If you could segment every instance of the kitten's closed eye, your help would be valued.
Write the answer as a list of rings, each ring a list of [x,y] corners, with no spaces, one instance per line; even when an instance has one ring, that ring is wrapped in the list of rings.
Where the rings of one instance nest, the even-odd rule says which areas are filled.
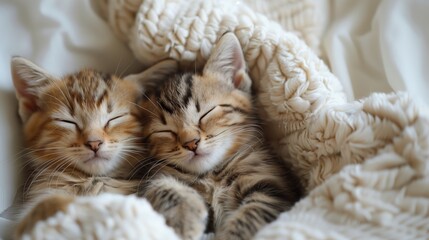
[[[59,119],[54,119],[57,121],[71,124],[76,125],[77,125],[77,123],[73,121],[69,120]]]
[[[228,125],[237,123],[242,118],[238,118],[239,115],[245,111],[228,104],[221,104],[212,108],[207,112],[200,117],[199,123],[200,127],[209,127],[208,125],[219,123],[223,125]],[[238,113],[238,115],[236,116],[230,116],[230,114],[235,114],[233,113]]]
[[[62,125],[66,127],[69,127],[74,126],[78,129],[80,129],[80,128],[79,124],[72,120],[69,120],[56,118],[54,119],[57,123],[58,122]]]
[[[121,118],[125,117],[128,114],[121,114],[123,115],[119,115],[115,117],[109,119],[107,122],[104,127],[105,129],[112,125],[116,124],[120,122]]]
[[[218,106],[215,106],[213,107],[208,111],[201,116],[199,120],[199,124],[201,125],[202,120],[209,114],[214,110],[216,110],[214,109]]]

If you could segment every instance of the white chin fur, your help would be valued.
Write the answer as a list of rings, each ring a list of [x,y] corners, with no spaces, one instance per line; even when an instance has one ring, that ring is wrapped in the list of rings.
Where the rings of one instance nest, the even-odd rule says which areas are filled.
[[[117,168],[119,158],[117,157],[111,157],[107,159],[102,158],[94,159],[87,161],[80,161],[78,164],[79,169],[80,169],[85,172],[92,175],[106,175],[108,174],[116,168]]]
[[[198,156],[198,155],[186,161],[184,166],[181,166],[186,170],[194,173],[201,174],[205,173],[211,170],[221,163],[227,150],[227,148],[215,148],[218,150],[213,151],[210,153],[206,155],[202,156]]]

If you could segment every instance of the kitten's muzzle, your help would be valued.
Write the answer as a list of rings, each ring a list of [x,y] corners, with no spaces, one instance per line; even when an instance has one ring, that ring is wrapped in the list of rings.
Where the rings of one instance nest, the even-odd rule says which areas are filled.
[[[99,140],[95,140],[97,141],[88,141],[85,143],[85,147],[86,146],[93,151],[96,152],[98,151],[100,147],[103,143],[103,141]]]
[[[198,144],[200,141],[199,137],[198,139],[194,139],[183,144],[183,147],[189,150],[194,152],[196,151],[198,147]]]

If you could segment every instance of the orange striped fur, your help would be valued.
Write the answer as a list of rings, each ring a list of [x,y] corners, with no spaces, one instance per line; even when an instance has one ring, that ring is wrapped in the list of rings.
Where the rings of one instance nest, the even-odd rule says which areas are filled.
[[[96,195],[103,192],[110,192],[124,194],[135,193],[138,182],[129,180],[129,175],[142,157],[141,124],[137,117],[137,107],[136,103],[142,95],[142,88],[138,81],[123,79],[113,75],[103,74],[93,70],[85,70],[60,78],[55,77],[26,59],[15,57],[12,61],[12,73],[19,105],[19,113],[22,120],[26,147],[25,153],[26,165],[30,174],[26,180],[24,195],[24,207],[21,216],[21,222],[17,230],[18,236],[30,230],[36,222],[64,209],[74,196],[87,195]]]

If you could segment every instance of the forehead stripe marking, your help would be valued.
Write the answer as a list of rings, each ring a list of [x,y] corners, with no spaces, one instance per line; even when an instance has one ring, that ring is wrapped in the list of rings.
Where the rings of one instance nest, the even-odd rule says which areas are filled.
[[[163,101],[163,99],[159,99],[158,101],[162,109],[166,111],[171,114],[173,114],[174,110]]]
[[[200,112],[200,108],[199,101],[198,100],[194,100],[196,101],[196,109],[198,113]]]
[[[98,108],[106,97],[107,98],[108,95],[107,90],[104,90],[103,94],[98,98],[96,103],[97,105]]]
[[[182,100],[183,106],[187,106],[189,102],[192,97],[192,93],[193,77],[191,74],[187,74],[182,77],[185,78],[181,80],[187,85],[183,86],[186,87],[186,91],[185,95],[184,95]]]
[[[112,78],[111,74],[105,73],[101,73],[101,77],[109,88],[111,88],[112,82]]]

